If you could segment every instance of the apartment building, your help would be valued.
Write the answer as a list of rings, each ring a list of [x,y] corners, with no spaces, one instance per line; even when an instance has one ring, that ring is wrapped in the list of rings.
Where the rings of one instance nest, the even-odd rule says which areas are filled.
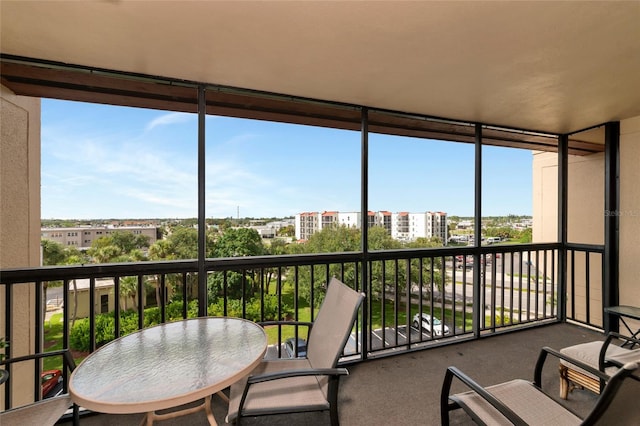
[[[107,226],[101,227],[92,227],[87,226],[83,227],[45,228],[41,228],[41,238],[51,240],[59,243],[65,246],[73,246],[81,250],[90,248],[93,242],[101,237],[109,235],[114,232],[129,232],[135,235],[143,235],[149,237],[149,244],[154,244],[157,240],[158,228],[151,226],[134,226],[112,227]]]
[[[418,213],[400,212],[392,214],[391,223],[392,221],[392,238],[402,241],[413,241],[419,238],[427,238],[438,237],[443,241],[447,241],[447,214],[443,212],[430,212]]]
[[[315,232],[320,229],[319,226],[320,221],[317,212],[303,212],[305,213],[295,214],[295,236],[297,240],[308,240],[311,235]]]
[[[392,213],[388,211],[373,212],[369,210],[367,221],[368,227],[381,226],[395,239],[402,241],[412,241],[418,238],[440,237],[443,241],[447,241],[447,214],[443,212],[410,213],[406,212]],[[362,223],[360,212],[348,212],[327,211],[323,212],[308,212],[297,214],[295,218],[295,224],[296,240],[306,240],[314,233],[331,226],[343,226],[355,228],[360,228]]]

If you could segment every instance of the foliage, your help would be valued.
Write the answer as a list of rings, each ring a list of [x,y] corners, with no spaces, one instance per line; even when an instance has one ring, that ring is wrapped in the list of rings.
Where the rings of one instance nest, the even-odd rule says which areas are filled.
[[[305,245],[305,252],[310,253],[333,253],[357,251],[360,250],[360,230],[355,228],[351,228],[344,226],[336,226],[334,227],[327,227],[318,232],[314,233],[309,239]]]
[[[532,229],[528,228],[522,231],[521,231],[520,235],[518,238],[518,242],[521,243],[525,244],[533,242],[532,241]]]
[[[87,250],[87,254],[92,258],[95,263],[132,262],[146,260],[146,257],[141,250],[149,247],[149,237],[142,235],[136,235],[129,232],[119,231],[115,231],[93,241],[92,246]]]
[[[288,254],[288,245],[285,240],[278,238],[274,238],[270,243],[268,247],[266,247],[266,254],[273,255],[283,255]]]
[[[5,352],[4,354],[5,348],[7,348],[9,346],[9,342],[5,340],[5,338],[4,337],[0,337],[0,350],[2,350],[2,352],[0,352],[0,361],[4,360],[5,356]]]
[[[265,254],[265,250],[260,235],[255,229],[247,228],[231,228],[224,231],[221,237],[216,241],[213,253],[213,257],[232,257],[257,256]]]
[[[257,256],[265,254],[266,250],[259,234],[256,230],[247,228],[230,228],[225,230],[215,243],[213,250],[214,257],[230,257]],[[253,278],[253,274],[250,270],[245,273],[241,273],[233,271],[225,272],[214,272],[208,275],[207,279],[208,297],[210,302],[214,301],[219,297],[225,294],[228,298],[235,299],[239,299],[245,297],[251,297],[260,289],[256,287],[256,282]]]
[[[276,295],[264,295],[264,305],[259,298],[254,298],[249,301],[246,306],[246,313],[245,318],[255,322],[278,320],[278,299]],[[225,315],[224,306],[224,299],[218,299],[215,303],[209,304],[207,312],[209,316],[219,316],[242,317],[242,301],[237,299],[231,299],[227,300],[227,310]],[[283,303],[281,312],[284,317],[293,312],[289,306]]]
[[[176,227],[167,238],[162,250],[158,250],[156,259],[193,259],[197,258],[198,250],[198,232],[196,228]],[[153,246],[149,249],[151,254]],[[159,257],[161,252],[164,257]],[[157,242],[153,245],[156,245],[160,242]]]
[[[65,246],[58,242],[46,239],[41,239],[41,244],[43,252],[43,265],[47,266],[52,265],[61,265],[80,264],[88,262],[88,258],[75,247],[71,246]]]
[[[251,277],[241,273],[233,271],[220,272],[216,271],[207,275],[207,285],[209,304],[226,294],[226,297],[232,299],[239,299],[243,297],[243,281],[246,294],[251,292],[246,292],[246,288],[252,288],[252,281]]]
[[[289,225],[279,229],[277,232],[277,235],[280,236],[294,237],[295,235],[295,226],[293,225]]]
[[[90,350],[91,335],[90,334],[90,323],[88,318],[84,318],[75,321],[75,323],[70,332],[69,343],[71,348],[80,351],[86,352]],[[97,348],[114,339],[114,319],[113,315],[103,314],[95,316],[95,341]]]
[[[246,318],[253,321],[274,320],[278,318],[278,298],[274,295],[264,295],[264,318],[260,299],[251,299],[246,305]],[[115,315],[114,312],[95,315],[95,343],[98,348],[115,339]],[[69,341],[71,349],[88,353],[90,349],[90,323],[87,317],[76,321],[70,332]],[[137,310],[120,311],[120,336],[125,336],[138,330],[138,314]],[[167,304],[165,311],[165,318],[167,322],[177,321],[183,319],[182,310],[184,305],[180,299]],[[161,323],[161,312],[159,307],[152,307],[144,310],[143,317],[143,327],[147,328]],[[228,300],[226,316],[237,317],[242,317],[242,300]],[[223,300],[221,299],[208,306],[208,316],[225,316]],[[188,302],[187,309],[187,318],[194,318],[198,316],[197,300]],[[283,303],[282,314],[289,314],[293,311]]]

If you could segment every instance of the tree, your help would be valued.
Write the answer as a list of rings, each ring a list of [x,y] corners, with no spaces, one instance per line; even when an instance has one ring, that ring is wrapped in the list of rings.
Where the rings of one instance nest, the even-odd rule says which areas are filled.
[[[91,247],[86,251],[93,259],[95,263],[125,262],[147,260],[141,249],[149,248],[149,237],[141,235],[135,235],[129,232],[115,231],[114,232],[94,240]]]
[[[50,240],[46,239],[42,239],[41,242],[43,258],[43,265],[61,265],[65,263],[67,256],[65,252],[65,247],[60,243]]]
[[[434,258],[426,258],[421,261],[418,259],[412,259],[410,263],[411,275],[411,284],[422,283],[421,291],[429,294],[432,288],[437,289],[442,296],[444,288],[444,281],[449,278],[444,272],[442,258],[438,257]],[[442,241],[436,236],[431,238],[418,238],[414,241],[407,244],[407,248],[431,248],[442,247]]]
[[[43,265],[47,266],[54,265],[68,265],[83,264],[88,262],[88,258],[75,247],[71,246],[66,247],[59,243],[51,240],[43,239],[41,241],[43,257]],[[43,282],[43,309],[46,309],[47,291],[49,285],[55,287],[63,285],[61,281],[47,282]],[[73,326],[77,312],[78,300],[77,283],[74,278],[71,282],[74,289],[74,309],[72,313],[72,326]]]
[[[214,257],[233,257],[256,256],[265,254],[265,249],[259,234],[255,229],[247,228],[228,228],[215,243],[214,253]]]
[[[289,245],[284,240],[279,238],[274,238],[266,249],[267,254],[276,256],[279,255],[284,255],[289,253]],[[270,286],[271,280],[278,270],[278,268],[270,268],[265,271],[266,275],[266,280],[265,285],[267,294]],[[281,289],[276,289],[276,294],[279,290]]]
[[[356,228],[349,228],[345,226],[323,228],[320,232],[313,233],[305,245],[305,251],[309,253],[332,253],[356,251],[360,250],[360,230]]]
[[[167,238],[168,243],[167,249],[167,253],[171,253],[174,259],[196,259],[198,256],[198,233],[197,229],[188,227],[176,227]]]
[[[280,236],[294,237],[295,235],[295,226],[293,225],[289,225],[279,229],[277,232],[277,235]]]
[[[109,234],[112,244],[121,249],[123,253],[129,253],[136,249],[143,249],[149,247],[149,237],[144,235],[136,235],[130,232],[116,231]]]
[[[519,233],[521,234],[517,237],[519,242],[524,244],[533,242],[532,241],[532,229],[530,228],[526,228]]]
[[[397,249],[403,247],[399,241],[393,239],[389,233],[381,226],[374,226],[368,229],[368,234],[369,250],[384,250]]]
[[[127,301],[128,298],[131,298],[133,303],[134,308],[137,309],[136,296],[138,292],[138,288],[137,277],[133,276],[121,277],[119,284],[120,286],[120,295],[125,296],[124,303],[124,311],[128,310]]]
[[[319,306],[323,299],[327,284],[327,273],[329,278],[333,276],[341,278],[347,282],[353,282],[355,278],[355,264],[340,265],[336,264],[330,264],[328,272],[325,265],[321,265],[299,268],[297,276],[300,296],[307,300],[310,305]],[[298,250],[307,253],[330,253],[356,251],[360,250],[360,230],[343,226],[325,228],[313,234],[306,243],[299,245]],[[287,274],[287,281],[291,283],[297,278],[292,274]],[[311,298],[313,287],[313,300]]]
[[[176,256],[172,242],[166,239],[158,240],[149,247],[149,260],[175,260]]]
[[[245,228],[228,228],[224,232],[217,240],[213,249],[213,256],[219,258],[230,257],[259,256],[265,254],[266,251],[259,234],[255,229]],[[225,289],[228,296],[237,299],[253,296],[258,289],[256,287],[255,273],[252,271],[246,271],[242,273],[231,271],[225,273],[219,272],[215,272],[209,275],[207,279],[209,298],[212,302],[219,295],[224,293]]]

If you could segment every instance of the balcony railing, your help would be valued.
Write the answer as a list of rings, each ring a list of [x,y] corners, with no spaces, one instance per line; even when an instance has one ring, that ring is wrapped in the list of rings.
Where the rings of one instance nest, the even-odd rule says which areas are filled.
[[[601,298],[596,292],[602,289],[603,249],[599,246],[574,245],[566,251],[566,270],[561,269],[561,244],[550,243],[385,251],[364,253],[319,254],[209,259],[205,263],[209,300],[208,315],[238,316],[255,321],[282,319],[313,321],[324,293],[324,287],[333,275],[367,296],[344,352],[343,362],[351,362],[426,348],[547,323],[566,320],[558,313],[567,312],[567,318],[595,328],[603,328]],[[11,342],[14,323],[27,320],[35,322],[32,345],[36,354],[47,353],[50,342],[45,342],[46,291],[56,282],[62,282],[62,330],[56,350],[79,350],[71,345],[72,327],[85,327],[85,355],[117,336],[158,323],[198,316],[198,261],[174,261],[15,269],[1,271],[0,296],[4,295],[5,328],[0,333]],[[285,356],[281,343],[290,336],[306,338],[305,330],[279,328],[269,334],[272,356]],[[22,306],[15,302],[21,289],[32,291],[37,320],[21,317]],[[12,382],[21,378],[11,373],[5,386],[5,407],[11,407]],[[42,371],[42,362],[29,361],[27,369],[33,369],[36,384]],[[11,346],[4,350],[9,360],[26,354],[16,353]],[[87,300],[85,313],[80,309],[82,293]],[[39,384],[34,392],[34,400],[41,399]],[[13,362],[8,370],[19,368]]]

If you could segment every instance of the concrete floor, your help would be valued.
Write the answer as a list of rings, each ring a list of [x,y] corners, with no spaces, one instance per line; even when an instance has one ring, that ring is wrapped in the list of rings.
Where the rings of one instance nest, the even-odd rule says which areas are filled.
[[[491,336],[482,339],[372,360],[347,366],[350,374],[341,380],[339,399],[340,421],[343,426],[410,425],[440,425],[440,413],[439,400],[443,378],[447,367],[453,364],[484,386],[516,378],[533,379],[534,366],[541,347],[548,346],[558,349],[575,344],[596,340],[604,340],[604,335],[595,331],[570,324],[554,324],[511,333]],[[252,418],[242,422],[248,425],[329,425],[328,413],[304,413],[300,414]],[[116,425],[120,426],[139,425],[144,414],[126,415],[112,415],[100,414],[81,417],[81,425],[92,426]],[[574,390],[565,404],[581,415],[588,412],[596,400],[596,396],[588,391]],[[553,397],[558,398],[558,377],[557,360],[549,358],[543,376],[543,386]],[[157,423],[162,426],[193,425],[208,425],[204,412],[194,414]],[[226,405],[219,397],[214,396],[212,402],[213,412],[219,425],[225,425]],[[461,409],[451,416],[452,425],[474,424]],[[459,382],[454,382],[453,391],[465,390]]]

